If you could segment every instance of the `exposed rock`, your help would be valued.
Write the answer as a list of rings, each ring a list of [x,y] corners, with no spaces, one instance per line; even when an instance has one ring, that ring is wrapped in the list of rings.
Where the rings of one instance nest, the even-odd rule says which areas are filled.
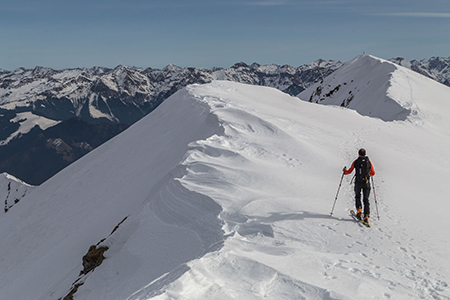
[[[97,267],[101,265],[101,264],[105,258],[103,254],[104,254],[104,252],[108,250],[108,247],[104,247],[104,246],[97,248],[97,246],[93,245],[92,245],[85,256],[83,256],[82,261],[83,269],[80,273],[80,275],[89,273],[89,272],[93,270]]]
[[[64,298],[60,298],[57,300],[73,300],[73,297],[76,292],[77,292],[79,287],[84,284],[83,281],[82,283],[78,283],[74,285],[72,289],[70,291],[68,295],[67,294]]]
[[[98,246],[108,238],[104,238],[99,242],[95,245],[91,245],[87,253],[83,256],[82,261],[83,270],[80,273],[78,278],[72,285],[72,287],[67,295],[62,298],[57,299],[60,300],[73,300],[73,295],[77,292],[79,287],[84,284],[85,276],[99,266],[100,266],[105,258],[103,253],[109,249],[109,248],[105,246]],[[127,215],[121,222],[119,222],[108,236],[108,237],[112,235],[128,217]]]

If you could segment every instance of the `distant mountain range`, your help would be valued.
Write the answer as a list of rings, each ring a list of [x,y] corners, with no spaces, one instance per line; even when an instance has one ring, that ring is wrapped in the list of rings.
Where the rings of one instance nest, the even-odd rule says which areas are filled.
[[[319,60],[297,68],[274,65],[262,66],[256,63],[249,66],[244,63],[239,63],[227,69],[217,68],[209,69],[183,68],[170,65],[161,70],[132,68],[127,66],[119,66],[113,69],[95,67],[90,69],[74,69],[56,70],[40,67],[28,70],[21,68],[14,71],[1,74],[0,79],[0,108],[20,112],[28,111],[40,116],[55,120],[66,120],[73,117],[78,117],[112,123],[133,123],[151,111],[171,95],[183,87],[195,83],[200,84],[207,83],[219,79],[235,81],[248,84],[270,86],[281,90],[292,95],[297,94],[318,80],[325,77],[342,65],[341,62]]]
[[[29,183],[38,185],[72,162],[123,130],[153,110],[166,99],[180,89],[190,84],[202,84],[217,80],[226,80],[255,85],[273,87],[291,95],[297,95],[305,89],[322,80],[343,65],[340,61],[320,60],[297,68],[287,65],[266,65],[238,63],[229,68],[214,68],[210,69],[186,68],[170,65],[163,69],[139,68],[120,66],[113,69],[97,67],[89,69],[81,68],[58,70],[41,67],[0,72],[0,172],[7,172],[16,176]],[[433,58],[420,61],[408,61],[399,57],[390,60],[450,86],[450,58]]]

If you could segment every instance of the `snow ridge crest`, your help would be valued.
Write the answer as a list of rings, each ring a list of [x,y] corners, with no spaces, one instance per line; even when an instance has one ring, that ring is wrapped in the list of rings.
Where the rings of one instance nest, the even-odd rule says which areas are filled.
[[[431,84],[428,78],[392,62],[368,55],[359,55],[345,64],[334,73],[299,94],[298,97],[306,101],[328,105],[334,105],[356,110],[359,114],[377,118],[387,121],[404,121],[408,119],[417,121],[418,116],[423,116],[419,103],[423,103],[425,94],[432,95],[433,91],[439,84]],[[426,92],[418,90],[417,85],[422,90],[426,88]]]

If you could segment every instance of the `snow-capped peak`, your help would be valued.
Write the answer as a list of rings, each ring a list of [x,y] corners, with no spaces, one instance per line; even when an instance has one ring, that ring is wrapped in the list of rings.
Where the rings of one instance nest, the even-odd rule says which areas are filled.
[[[299,94],[300,98],[306,101],[331,105],[336,105],[352,109],[365,116],[376,117],[386,121],[404,120],[421,121],[427,113],[436,110],[432,107],[447,107],[446,102],[441,100],[449,88],[408,69],[388,61],[369,55],[360,55],[345,64],[333,74]]]

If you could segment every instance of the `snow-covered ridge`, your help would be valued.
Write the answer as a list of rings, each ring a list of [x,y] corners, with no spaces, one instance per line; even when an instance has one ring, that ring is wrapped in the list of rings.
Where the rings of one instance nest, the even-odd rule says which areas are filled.
[[[31,200],[13,209],[0,220],[0,299],[61,299],[77,286],[74,300],[111,299],[145,300],[150,299],[349,299],[371,297],[375,299],[447,299],[450,295],[446,219],[449,209],[447,198],[442,196],[442,188],[450,179],[450,162],[443,160],[450,142],[449,135],[435,128],[437,124],[449,123],[446,111],[440,111],[428,118],[430,126],[419,126],[406,122],[385,122],[377,118],[367,118],[347,109],[308,103],[274,89],[217,80],[207,85],[192,85],[176,93],[150,114],[122,133],[57,174],[26,197]],[[362,228],[347,214],[353,206],[353,190],[348,181],[343,183],[333,218],[329,214],[343,166],[355,159],[357,148],[366,147],[377,172],[375,179],[381,219],[377,220],[374,206],[372,214],[372,229]],[[80,277],[83,257],[93,244],[105,250],[102,265]],[[417,87],[429,91],[428,80],[418,75]]]
[[[368,55],[360,55],[345,64],[338,70],[320,82],[312,86],[299,94],[299,98],[306,101],[349,108],[355,110],[362,115],[376,117],[386,121],[402,121],[408,119],[414,122],[421,122],[427,114],[449,107],[447,94],[450,90],[447,86],[442,85],[406,68],[385,60]]]

